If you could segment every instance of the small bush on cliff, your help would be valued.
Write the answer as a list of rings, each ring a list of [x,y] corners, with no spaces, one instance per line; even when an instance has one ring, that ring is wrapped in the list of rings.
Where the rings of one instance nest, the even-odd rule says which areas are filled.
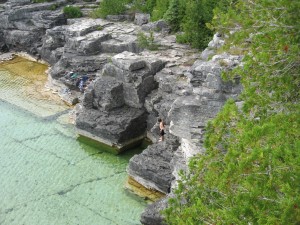
[[[148,36],[145,34],[141,32],[138,35],[138,43],[139,47],[151,50],[151,51],[158,50],[159,45],[156,42],[155,44],[154,33],[152,32],[151,31],[149,36]]]
[[[68,6],[64,7],[63,11],[67,18],[78,18],[82,16],[82,12],[81,12],[80,8],[71,6]]]
[[[126,6],[130,1],[131,0],[104,0],[100,3],[99,8],[98,8],[91,13],[91,17],[96,18],[104,18],[108,15],[116,15],[124,13],[126,10],[127,9]]]

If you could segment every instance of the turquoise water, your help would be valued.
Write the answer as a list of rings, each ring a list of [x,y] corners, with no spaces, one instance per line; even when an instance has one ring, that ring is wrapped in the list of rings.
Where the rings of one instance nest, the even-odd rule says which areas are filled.
[[[39,107],[31,112],[24,108],[20,107],[20,95],[17,106],[12,100],[8,102],[0,95],[0,208],[0,225],[76,225],[108,225],[112,224],[127,225],[139,224],[140,213],[144,210],[146,203],[128,192],[124,188],[124,184],[127,177],[126,168],[129,160],[139,149],[125,153],[119,156],[112,155],[76,141],[73,124],[62,122],[68,114],[68,109],[60,110],[45,117],[32,112],[39,111]],[[3,88],[0,82],[0,94]],[[0,77],[5,73],[0,71]],[[40,101],[37,105],[42,106]],[[26,97],[23,103],[26,104]]]

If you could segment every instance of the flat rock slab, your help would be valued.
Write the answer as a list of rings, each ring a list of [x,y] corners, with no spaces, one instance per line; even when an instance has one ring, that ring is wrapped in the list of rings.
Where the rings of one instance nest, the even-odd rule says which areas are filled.
[[[127,170],[128,174],[135,180],[147,188],[157,190],[163,193],[170,193],[171,182],[173,178],[172,172],[170,164],[172,157],[172,152],[164,142],[160,142],[149,146],[140,154],[135,156],[131,158]]]
[[[113,56],[112,61],[113,64],[121,69],[129,71],[133,71],[145,68],[146,64],[145,60],[141,59],[141,57],[136,55],[137,54],[126,52]]]
[[[101,19],[77,19],[72,21],[74,23],[67,27],[67,34],[74,37],[83,36],[93,31],[100,30],[104,29],[102,28],[111,24],[111,22],[105,21]]]
[[[125,149],[129,146],[131,147],[136,143],[140,143],[145,136],[146,123],[145,123],[147,115],[144,110],[128,107],[121,107],[108,112],[104,111],[91,109],[85,109],[77,115],[76,122],[76,126],[79,134],[85,136],[112,147],[118,148],[120,152]]]

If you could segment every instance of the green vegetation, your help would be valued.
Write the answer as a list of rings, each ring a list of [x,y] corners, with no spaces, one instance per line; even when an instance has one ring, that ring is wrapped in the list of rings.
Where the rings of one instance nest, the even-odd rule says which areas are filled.
[[[67,18],[78,18],[82,16],[82,13],[79,7],[69,6],[65,6],[67,7],[64,7],[63,11]]]
[[[91,17],[96,18],[100,17],[104,18],[108,15],[115,15],[127,12],[134,12],[139,11],[151,14],[151,20],[156,21],[164,18],[170,25],[172,32],[182,32],[177,37],[178,42],[183,43],[187,43],[196,48],[202,49],[206,47],[212,36],[212,31],[205,24],[210,23],[213,17],[213,10],[217,8],[222,11],[226,11],[230,3],[237,0],[104,0],[100,4],[98,8],[91,13]]]
[[[151,50],[151,51],[158,50],[159,45],[156,43],[155,42],[153,31],[152,33],[151,31],[149,36],[148,36],[145,34],[141,32],[138,35],[138,43],[139,47]]]
[[[212,25],[216,30],[228,36],[224,50],[228,50],[232,46],[238,47],[246,53],[243,67],[224,75],[225,80],[240,76],[244,89],[240,98],[244,103],[242,107],[238,108],[233,100],[228,101],[216,118],[208,124],[205,144],[207,151],[205,155],[196,157],[189,163],[189,174],[182,175],[182,179],[176,192],[176,197],[170,200],[169,208],[164,212],[168,224],[296,224],[300,224],[300,98],[300,64],[299,47],[300,37],[299,14],[300,4],[299,0],[263,0],[259,1],[239,0],[236,4],[231,6],[226,14],[216,10]]]
[[[104,18],[108,15],[116,15],[121,14],[125,12],[127,8],[126,9],[126,4],[127,4],[131,1],[129,0],[104,0],[100,3],[99,8],[95,9],[91,14],[91,17],[96,18]]]
[[[222,11],[226,11],[228,6],[236,0],[166,0],[134,0],[133,3],[133,7],[135,10],[139,10],[143,12],[147,12],[151,14],[151,20],[156,21],[162,19],[166,20],[169,24],[171,28],[172,32],[181,32],[177,37],[177,41],[181,43],[187,43],[196,48],[203,49],[206,47],[213,34],[211,30],[205,24],[210,23],[213,17],[213,10],[218,9]]]
[[[55,10],[60,6],[58,4],[54,4],[52,5],[51,5],[49,9],[51,10]]]

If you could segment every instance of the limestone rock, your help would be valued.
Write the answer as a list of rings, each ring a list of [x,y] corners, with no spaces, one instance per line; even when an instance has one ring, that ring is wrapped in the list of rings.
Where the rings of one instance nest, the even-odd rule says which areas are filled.
[[[66,19],[63,14],[59,11],[54,11],[50,10],[51,6],[55,5],[60,5],[65,3],[65,1],[57,1],[54,3],[31,4],[30,5],[28,1],[21,0],[23,1],[10,1],[5,4],[6,10],[1,14],[1,18],[0,29],[3,30],[4,36],[4,41],[7,47],[12,50],[21,51],[26,51],[34,55],[38,55],[38,50],[42,44],[42,38],[45,33],[45,30],[51,28],[55,26],[61,25],[66,23]]]
[[[142,30],[147,31],[151,31],[160,32],[160,31],[165,33],[169,33],[170,32],[170,28],[168,24],[163,20],[159,20],[159,21],[154,22],[142,25]]]
[[[165,225],[163,217],[160,212],[160,211],[165,209],[166,207],[167,209],[168,198],[164,198],[148,206],[142,214],[141,216],[141,220],[140,220],[143,225]]]
[[[130,159],[129,164],[127,170],[128,174],[132,177],[138,182],[144,186],[150,189],[154,189],[164,193],[170,193],[171,182],[173,179],[172,172],[170,164],[172,157],[172,149],[169,149],[165,142],[161,142],[159,143],[150,145],[149,147],[140,154],[135,156]]]
[[[111,53],[121,53],[125,51],[136,53],[140,52],[141,50],[138,45],[137,42],[137,38],[135,35],[121,34],[119,36],[109,40],[101,43],[101,50],[102,52]]]
[[[112,59],[112,62],[113,64],[121,69],[129,71],[132,71],[141,69],[145,68],[146,64],[146,62],[138,56],[137,55],[126,52],[114,56]]]
[[[141,26],[141,25],[149,23],[150,19],[150,14],[138,13],[135,14],[134,23],[136,24]]]
[[[52,77],[57,79],[60,78],[64,76],[66,71],[73,71],[79,73],[80,75],[84,75],[92,73],[94,74],[99,70],[101,70],[108,61],[109,57],[108,55],[102,55],[104,54],[86,57],[84,56],[78,56],[71,54],[69,55],[64,55],[56,64],[52,66],[49,72],[49,73]]]
[[[119,152],[123,150],[127,147],[142,140],[145,136],[146,123],[145,123],[147,115],[145,111],[141,109],[137,109],[129,107],[123,107],[114,109],[108,112],[103,109],[85,109],[77,115],[76,120],[76,127],[79,134],[93,139],[112,147],[116,148]]]
[[[181,138],[190,139],[196,139],[201,140],[203,136],[204,132],[204,128],[208,120],[214,118],[219,111],[223,104],[223,101],[209,100],[205,99],[198,96],[190,96],[180,97],[175,100],[169,113],[169,119],[171,120],[170,127],[170,131],[172,134]]]
[[[94,31],[84,36],[74,37],[71,38],[67,38],[66,45],[64,46],[65,50],[65,52],[75,53],[78,55],[94,55],[100,53],[101,49],[101,43],[110,39],[111,39],[111,35],[105,32],[101,31]]]
[[[145,97],[154,89],[155,89],[157,85],[154,79],[154,75],[153,71],[157,70],[163,66],[163,61],[156,59],[141,57],[135,54],[128,52],[123,52],[123,53],[116,55],[112,58],[112,64],[109,64],[104,67],[103,74],[105,76],[111,76],[119,81],[123,82],[123,86],[125,103],[129,106],[139,108],[143,107],[145,101]]]
[[[105,27],[110,25],[111,23],[107,21],[100,19],[91,19],[81,18],[79,19],[75,19],[73,20],[71,25],[67,27],[66,31],[66,35],[67,35],[70,37],[76,37],[83,36],[94,31],[101,30]]]
[[[105,17],[107,18],[106,19],[109,21],[117,22],[128,21],[132,21],[133,19],[134,18],[130,15],[109,15]]]
[[[106,111],[110,111],[116,108],[118,108],[124,106],[125,102],[124,100],[123,89],[122,83],[111,77],[103,76],[96,79],[93,86],[93,89],[90,94],[90,92],[85,93],[85,96],[83,100],[83,105],[84,103],[85,108],[90,109],[94,108],[95,109],[102,108]]]

